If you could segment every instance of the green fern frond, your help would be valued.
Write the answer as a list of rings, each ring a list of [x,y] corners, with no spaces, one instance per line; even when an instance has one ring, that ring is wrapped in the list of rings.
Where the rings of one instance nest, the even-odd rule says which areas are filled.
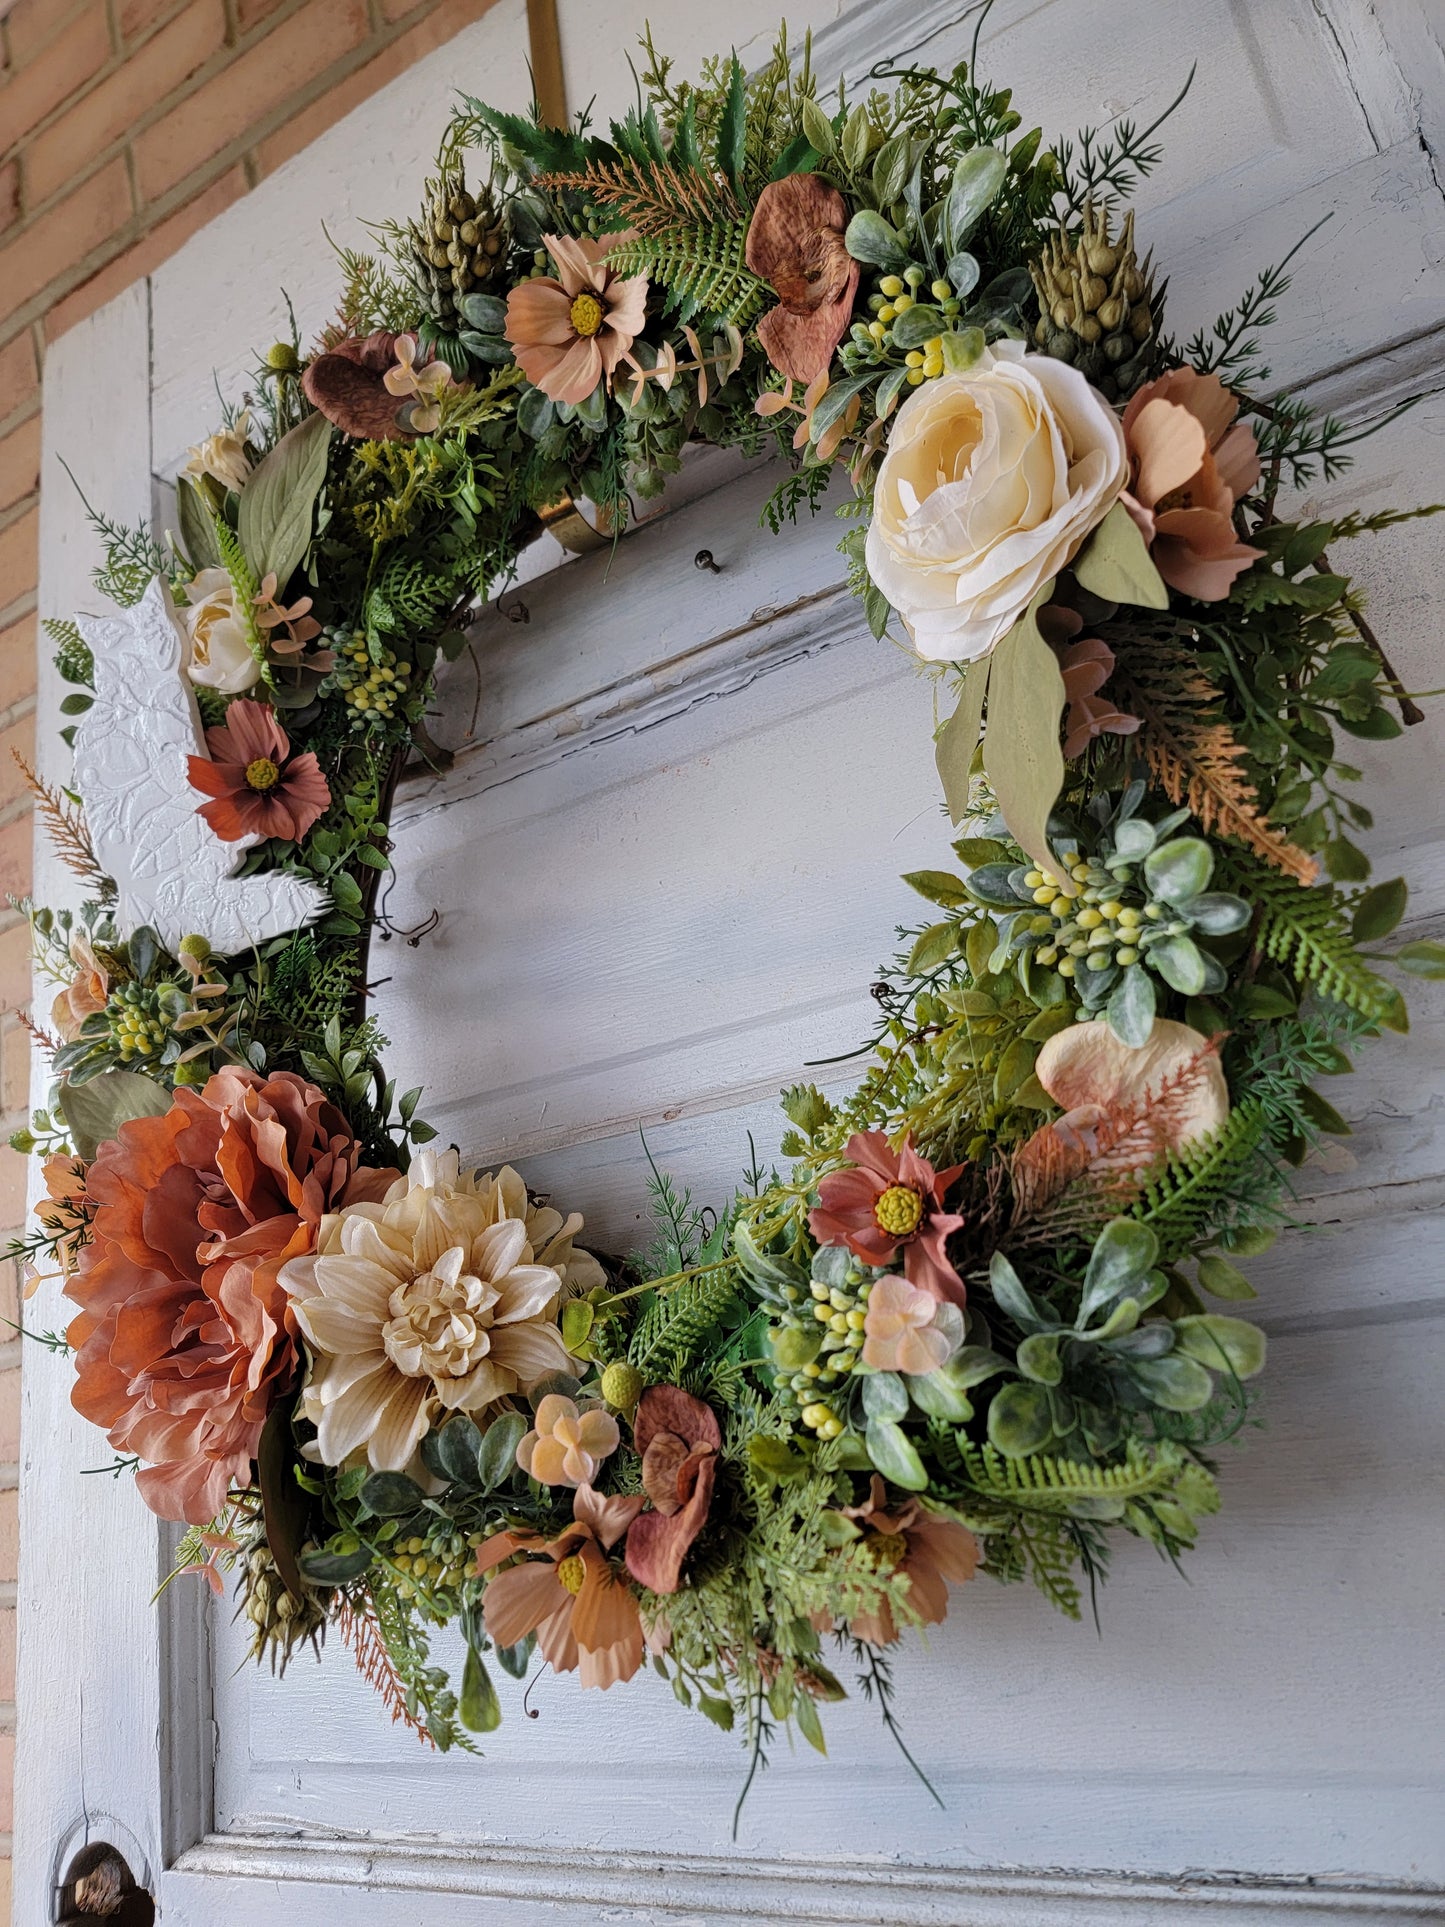
[[[723,176],[672,161],[642,160],[625,156],[615,163],[596,162],[580,172],[545,174],[537,184],[549,190],[575,190],[612,209],[622,225],[649,237],[672,237],[708,222],[737,223],[743,216],[736,195]]]
[[[700,1272],[658,1296],[638,1322],[629,1349],[630,1362],[650,1381],[672,1379],[694,1360],[707,1333],[720,1321],[737,1295],[736,1269],[730,1264]]]
[[[263,679],[269,687],[274,681],[268,658],[266,638],[256,619],[255,600],[259,592],[258,582],[237,535],[221,515],[211,517],[218,550],[234,587],[233,607],[245,631],[247,643],[261,670]]]
[[[1235,1222],[1241,1209],[1257,1202],[1247,1174],[1260,1169],[1272,1192],[1277,1188],[1271,1165],[1260,1166],[1259,1152],[1268,1134],[1268,1121],[1259,1103],[1248,1099],[1234,1107],[1219,1130],[1169,1153],[1161,1165],[1146,1177],[1128,1208],[1130,1214],[1151,1227],[1159,1237],[1162,1258],[1166,1263],[1188,1251],[1206,1228]]]
[[[1367,968],[1357,953],[1351,933],[1350,903],[1328,885],[1303,888],[1252,866],[1244,890],[1259,905],[1260,917],[1255,941],[1264,954],[1290,971],[1299,982],[1312,984],[1320,994],[1350,1008],[1370,1022],[1396,1029],[1404,1029],[1402,1001],[1397,991]]]
[[[456,571],[449,567],[438,567],[422,559],[396,556],[386,565],[380,581],[367,598],[365,617],[367,629],[379,633],[428,635],[456,598]]]
[[[54,662],[61,676],[70,683],[93,687],[94,675],[94,662],[92,653],[73,620],[46,618],[41,625],[55,646]]]
[[[609,265],[621,275],[645,274],[667,292],[668,306],[677,308],[683,320],[698,312],[744,328],[775,298],[770,287],[747,268],[745,261],[747,224],[742,221],[711,221],[663,236],[643,236],[614,248],[609,255]]]
[[[1136,1441],[1130,1441],[1123,1463],[1106,1466],[1043,1455],[1009,1459],[988,1444],[979,1446],[961,1437],[958,1441],[962,1475],[975,1491],[1021,1510],[1065,1516],[1080,1504],[1095,1505],[1100,1500],[1121,1504],[1168,1490],[1177,1480],[1184,1460],[1177,1446],[1163,1445],[1150,1452]]]

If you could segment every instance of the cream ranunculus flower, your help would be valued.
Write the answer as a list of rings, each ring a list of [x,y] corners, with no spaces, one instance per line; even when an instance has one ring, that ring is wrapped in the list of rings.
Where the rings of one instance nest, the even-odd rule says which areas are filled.
[[[938,376],[919,386],[899,410],[878,477],[865,557],[871,578],[906,623],[922,657],[966,662],[986,655],[1022,614],[1040,586],[1067,564],[1119,496],[1128,480],[1128,459],[1121,424],[1107,400],[1069,365],[1006,340],[995,343],[968,372]]]
[[[314,1255],[289,1261],[279,1274],[314,1359],[301,1410],[317,1426],[316,1455],[334,1466],[364,1446],[373,1469],[398,1471],[408,1467],[425,1432],[456,1410],[472,1414],[572,1364],[555,1321],[563,1286],[559,1271],[535,1261],[523,1220],[494,1214],[492,1180],[460,1172],[456,1152],[427,1152],[391,1187],[382,1203],[359,1203],[324,1218]]]
[[[190,658],[187,667],[191,682],[228,694],[238,694],[251,688],[259,680],[262,671],[248,640],[247,627],[237,609],[234,583],[225,568],[214,567],[201,570],[187,586],[188,604],[179,610],[190,640]]]
[[[249,411],[239,415],[231,427],[216,432],[188,451],[189,457],[184,472],[191,477],[211,476],[225,489],[239,492],[251,473],[251,464],[246,451],[246,444],[249,431]]]

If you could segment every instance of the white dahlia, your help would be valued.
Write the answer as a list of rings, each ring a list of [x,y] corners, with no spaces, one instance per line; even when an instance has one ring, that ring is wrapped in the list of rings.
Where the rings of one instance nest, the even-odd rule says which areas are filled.
[[[280,1275],[313,1358],[301,1410],[317,1427],[316,1456],[335,1466],[363,1446],[374,1469],[400,1471],[408,1467],[425,1432],[456,1410],[476,1416],[497,1401],[572,1365],[556,1322],[564,1285],[560,1269],[537,1261],[525,1217],[507,1215],[501,1187],[488,1175],[459,1171],[457,1153],[423,1151],[380,1203],[355,1204],[324,1218],[314,1254],[287,1262]],[[545,1227],[571,1258],[570,1239],[543,1217]]]

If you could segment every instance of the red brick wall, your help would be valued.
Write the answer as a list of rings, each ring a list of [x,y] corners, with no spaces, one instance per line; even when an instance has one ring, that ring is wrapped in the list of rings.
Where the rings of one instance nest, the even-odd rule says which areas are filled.
[[[29,801],[8,750],[30,755],[34,731],[40,384],[47,344],[171,254],[186,238],[369,95],[486,11],[492,0],[10,0],[0,0],[0,444],[0,1105],[5,1135],[23,1121],[27,1105],[28,1047],[18,1016],[30,997],[24,922],[8,903],[30,887],[32,822]],[[0,1326],[0,1920],[10,1919],[11,1776],[14,1742],[16,1523],[21,1342]],[[0,1241],[20,1227],[24,1211],[24,1161],[0,1149]],[[19,1319],[18,1280],[0,1285],[0,1317]]]

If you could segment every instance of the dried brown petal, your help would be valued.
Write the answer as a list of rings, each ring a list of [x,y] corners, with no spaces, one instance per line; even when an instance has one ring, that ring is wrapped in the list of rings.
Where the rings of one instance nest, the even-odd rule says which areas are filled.
[[[303,390],[314,406],[348,436],[358,440],[409,439],[399,421],[397,400],[384,386],[384,375],[394,363],[396,335],[380,330],[366,337],[344,339],[309,364],[302,377]]]

